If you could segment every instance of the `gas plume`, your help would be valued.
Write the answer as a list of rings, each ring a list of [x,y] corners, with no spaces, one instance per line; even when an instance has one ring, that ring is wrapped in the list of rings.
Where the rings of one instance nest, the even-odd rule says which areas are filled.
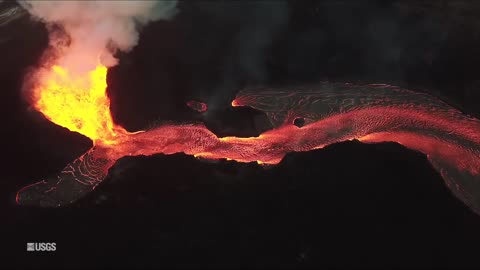
[[[107,67],[115,66],[118,61],[114,55],[117,50],[128,52],[138,43],[139,35],[139,28],[152,21],[171,18],[176,12],[176,1],[48,1],[20,0],[19,2],[33,17],[46,23],[50,31],[50,39],[49,43],[59,58],[56,64],[61,66],[71,72],[79,74],[93,70],[100,64]],[[51,26],[59,26],[64,33],[59,35],[57,29]]]

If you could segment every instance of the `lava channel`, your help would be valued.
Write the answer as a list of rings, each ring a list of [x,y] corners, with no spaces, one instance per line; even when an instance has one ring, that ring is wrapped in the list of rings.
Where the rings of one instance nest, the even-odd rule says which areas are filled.
[[[183,153],[209,159],[228,159],[240,162],[257,162],[261,164],[278,164],[288,152],[301,152],[320,148],[335,143],[355,139],[365,143],[396,142],[408,148],[422,152],[441,175],[452,192],[474,211],[480,214],[480,121],[464,114],[433,96],[387,85],[358,85],[325,82],[313,85],[285,88],[255,88],[241,90],[232,103],[233,106],[248,106],[264,112],[270,120],[274,128],[256,137],[245,138],[235,137],[218,137],[201,124],[177,125],[163,125],[149,130],[117,137],[114,144],[98,143],[84,155],[71,163],[58,175],[21,189],[17,195],[17,203],[24,205],[35,205],[53,207],[63,206],[73,202],[91,190],[107,176],[108,170],[120,157],[128,156]],[[302,117],[305,124],[301,127],[294,125],[294,120]]]

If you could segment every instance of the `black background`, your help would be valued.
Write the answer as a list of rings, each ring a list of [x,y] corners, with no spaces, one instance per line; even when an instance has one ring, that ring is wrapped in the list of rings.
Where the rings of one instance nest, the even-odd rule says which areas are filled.
[[[19,188],[56,173],[91,146],[89,140],[49,122],[28,107],[21,93],[23,76],[38,60],[46,46],[48,35],[42,24],[24,17],[0,28],[0,59],[2,150],[1,213],[2,264],[9,268],[75,268],[236,267],[317,267],[356,268],[360,267],[443,268],[478,267],[478,244],[480,240],[480,218],[453,196],[424,156],[394,143],[367,145],[354,141],[329,146],[322,150],[290,154],[277,166],[265,169],[256,164],[242,164],[229,161],[207,162],[183,155],[124,158],[113,167],[109,176],[95,191],[72,206],[60,209],[25,208],[15,205],[15,193]],[[365,83],[386,83],[432,92],[467,113],[479,116],[480,86],[478,75],[480,61],[480,6],[474,1],[423,1],[401,2],[371,1],[296,1],[206,2],[190,1],[179,3],[179,14],[173,20],[152,23],[142,29],[139,44],[131,52],[118,54],[120,65],[109,70],[108,80],[112,114],[116,122],[132,131],[169,121],[181,122],[202,121],[218,135],[254,136],[269,128],[262,113],[247,109],[230,108],[229,104],[241,87],[258,84],[275,86],[323,80]],[[25,242],[57,242],[57,251],[52,253],[26,253]],[[210,110],[203,115],[189,109],[184,103],[191,99],[207,102]]]

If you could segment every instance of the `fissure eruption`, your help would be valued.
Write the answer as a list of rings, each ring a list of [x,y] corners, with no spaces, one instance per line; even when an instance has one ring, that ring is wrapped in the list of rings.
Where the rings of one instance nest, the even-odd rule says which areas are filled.
[[[100,65],[93,70],[82,75],[72,74],[67,70],[59,66],[54,66],[48,71],[42,70],[38,77],[37,86],[33,89],[34,107],[45,115],[51,121],[72,131],[80,133],[90,138],[95,143],[111,144],[115,142],[115,138],[127,133],[122,127],[114,124],[110,112],[110,102],[106,94],[106,90],[107,86],[106,82],[107,68]]]
[[[454,194],[477,212],[480,208],[480,120],[465,115],[432,96],[387,85],[357,85],[324,82],[314,85],[281,89],[243,89],[231,104],[235,106],[250,106],[266,113],[275,128],[255,137],[248,138],[234,137],[218,137],[202,124],[178,125],[165,125],[145,131],[129,133],[112,123],[106,96],[102,97],[103,102],[95,114],[104,120],[90,132],[85,132],[81,129],[70,128],[92,138],[95,146],[81,157],[70,164],[56,177],[22,189],[17,196],[18,203],[48,206],[59,206],[71,203],[92,189],[106,177],[108,170],[120,157],[127,156],[182,153],[208,159],[227,159],[242,162],[256,162],[260,164],[278,164],[287,152],[298,152],[321,148],[334,143],[356,139],[366,143],[392,141],[426,154],[433,166],[439,171]],[[39,108],[50,119],[57,124],[76,123],[79,114],[71,114],[69,120],[63,120],[68,114],[59,114],[61,121]],[[305,124],[301,129],[292,123],[298,117],[305,118]],[[40,97],[39,104],[51,103],[58,107],[57,99],[44,100]],[[79,99],[88,103],[90,99]],[[58,98],[63,99],[61,90]],[[70,90],[63,95],[71,95]]]
[[[256,162],[260,164],[278,164],[288,152],[298,152],[321,148],[331,144],[354,139],[367,143],[392,141],[425,154],[435,169],[439,171],[454,194],[480,215],[480,121],[464,114],[432,96],[386,85],[354,85],[346,83],[328,83],[280,89],[258,88],[241,90],[231,106],[249,106],[264,112],[275,127],[257,137],[246,138],[234,137],[218,137],[202,124],[164,125],[149,130],[130,133],[113,122],[110,112],[106,81],[107,67],[117,63],[108,47],[127,50],[135,44],[137,36],[132,25],[134,21],[143,22],[161,17],[149,13],[156,2],[147,1],[135,8],[135,1],[112,7],[106,2],[75,2],[80,6],[53,5],[64,9],[65,13],[51,12],[48,5],[42,5],[40,1],[31,1],[27,7],[30,12],[48,22],[60,23],[71,38],[70,44],[63,44],[51,36],[51,44],[60,55],[52,66],[43,66],[34,75],[35,82],[30,89],[33,107],[44,114],[49,120],[72,131],[78,132],[92,139],[93,147],[86,153],[69,164],[56,176],[26,187],[17,193],[18,204],[54,207],[66,205],[73,202],[96,187],[107,175],[109,170],[122,156],[129,156],[182,153],[208,159],[227,159],[242,162]],[[187,105],[202,113],[207,110],[206,104],[190,101]],[[304,118],[304,125],[298,128],[293,121],[298,118]],[[69,12],[81,10],[80,5],[86,11],[73,16]],[[131,31],[117,33],[119,25]],[[102,33],[116,33],[105,38]],[[133,10],[133,14],[124,13]]]

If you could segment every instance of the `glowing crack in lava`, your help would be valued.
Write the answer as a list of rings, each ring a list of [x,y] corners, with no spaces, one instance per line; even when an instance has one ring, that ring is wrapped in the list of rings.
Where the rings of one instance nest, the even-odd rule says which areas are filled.
[[[117,137],[114,145],[102,144],[96,145],[81,157],[71,163],[56,177],[36,183],[19,191],[17,198],[18,204],[49,206],[62,206],[74,201],[91,190],[106,177],[108,170],[120,157],[127,156],[182,153],[210,159],[228,159],[240,162],[254,162],[277,165],[288,152],[317,149],[333,143],[356,139],[366,143],[374,143],[392,141],[426,154],[435,169],[439,171],[454,194],[475,211],[480,214],[480,121],[464,114],[432,96],[386,85],[357,85],[334,83],[320,83],[315,85],[277,89],[262,88],[241,90],[231,105],[235,106],[249,106],[262,111],[268,116],[274,128],[256,137],[247,138],[231,137],[219,138],[202,124],[178,125],[165,125],[143,132]],[[296,118],[303,118],[306,124],[300,128],[292,124]]]

